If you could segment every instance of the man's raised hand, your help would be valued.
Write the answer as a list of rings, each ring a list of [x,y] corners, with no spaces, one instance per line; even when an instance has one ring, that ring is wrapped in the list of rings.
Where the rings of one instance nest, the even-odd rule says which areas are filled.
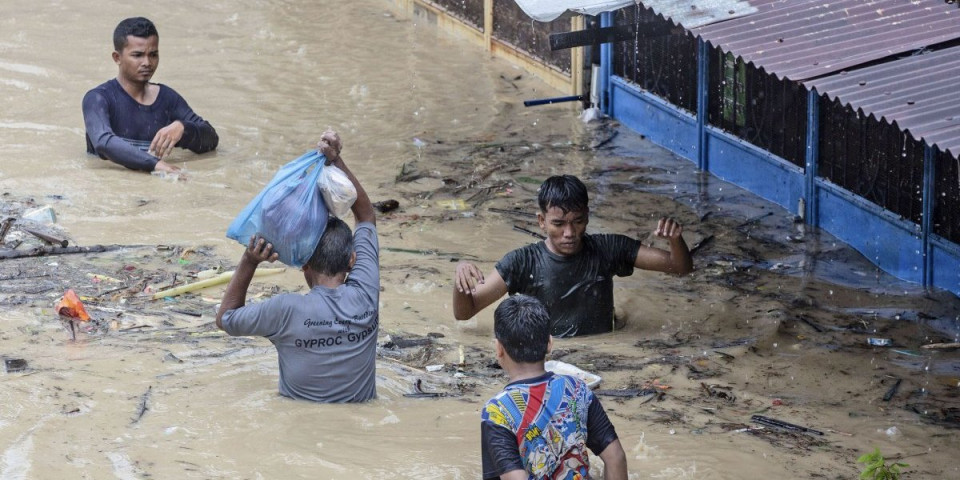
[[[457,264],[456,272],[455,285],[458,292],[470,295],[476,292],[476,285],[484,283],[484,276],[477,266],[468,262],[461,262]]]
[[[672,218],[664,217],[659,220],[657,229],[655,231],[655,235],[673,240],[680,238],[683,229],[681,224]]]
[[[250,239],[248,246],[244,254],[243,259],[248,262],[256,265],[262,262],[273,262],[278,259],[278,253],[272,251],[273,246],[264,239],[258,235],[253,235]]]

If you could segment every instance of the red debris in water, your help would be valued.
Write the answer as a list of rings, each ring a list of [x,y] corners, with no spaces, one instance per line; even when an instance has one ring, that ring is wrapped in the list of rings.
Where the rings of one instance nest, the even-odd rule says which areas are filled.
[[[68,289],[61,300],[55,305],[55,309],[59,315],[75,320],[79,320],[85,322],[90,320],[90,318],[78,296],[72,289]]]

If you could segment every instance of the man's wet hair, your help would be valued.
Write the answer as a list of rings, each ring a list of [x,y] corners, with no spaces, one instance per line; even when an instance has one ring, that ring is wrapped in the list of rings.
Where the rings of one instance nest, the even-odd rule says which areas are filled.
[[[560,208],[564,213],[588,211],[588,195],[586,187],[577,177],[570,175],[559,175],[547,178],[539,188],[538,201],[541,212],[546,213],[549,208],[554,207]]]
[[[149,19],[142,17],[132,17],[123,20],[116,26],[113,36],[114,50],[121,53],[128,43],[127,36],[132,36],[140,38],[148,38],[152,36],[160,37],[155,26]]]
[[[311,269],[323,274],[330,276],[349,271],[350,267],[349,263],[354,249],[354,240],[350,227],[342,220],[332,216],[328,218],[325,230],[321,237],[315,250],[307,264]]]
[[[494,313],[494,330],[495,336],[512,360],[521,363],[534,363],[544,361],[546,356],[550,337],[549,315],[544,305],[537,298],[521,294],[517,294],[509,297],[500,303]]]

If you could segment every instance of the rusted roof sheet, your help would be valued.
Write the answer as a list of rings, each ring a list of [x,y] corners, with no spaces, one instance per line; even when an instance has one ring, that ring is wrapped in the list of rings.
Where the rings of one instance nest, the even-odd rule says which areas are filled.
[[[758,12],[692,29],[694,34],[774,75],[800,81],[834,73],[843,69],[955,39],[960,38],[960,8],[940,0],[747,0]]]
[[[816,88],[817,92],[860,111],[865,116],[874,116],[909,132],[914,138],[923,140],[955,156],[960,156],[960,46],[929,53],[912,56],[881,64],[804,82],[806,88]]]

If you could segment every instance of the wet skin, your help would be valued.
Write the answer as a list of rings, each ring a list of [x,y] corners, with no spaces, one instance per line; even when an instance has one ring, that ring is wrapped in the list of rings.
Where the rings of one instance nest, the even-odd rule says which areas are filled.
[[[155,72],[159,63],[159,41],[157,36],[143,38],[130,35],[127,39],[127,44],[120,52],[113,52],[113,58],[119,67],[118,80],[125,85],[134,85],[144,89],[146,98],[137,98],[138,101],[147,105],[151,104],[149,90],[145,88]],[[154,93],[153,101],[156,95]]]
[[[538,219],[539,225],[546,235],[545,244],[552,253],[563,256],[569,256],[578,253],[582,248],[583,244],[582,240],[589,220],[589,210],[563,212],[562,208],[550,206],[545,212],[538,212]]]

